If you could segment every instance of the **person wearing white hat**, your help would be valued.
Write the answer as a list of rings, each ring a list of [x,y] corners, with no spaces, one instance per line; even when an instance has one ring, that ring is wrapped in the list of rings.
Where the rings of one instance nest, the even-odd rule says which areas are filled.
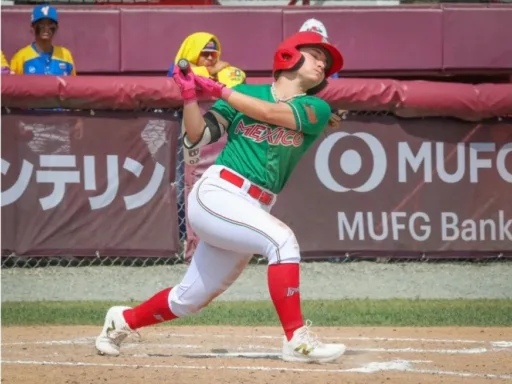
[[[328,39],[328,34],[325,25],[320,21],[316,19],[312,18],[310,18],[304,22],[299,31],[299,32],[310,31],[318,33],[324,37],[326,39]],[[332,78],[339,78],[338,73],[334,73],[331,77]]]

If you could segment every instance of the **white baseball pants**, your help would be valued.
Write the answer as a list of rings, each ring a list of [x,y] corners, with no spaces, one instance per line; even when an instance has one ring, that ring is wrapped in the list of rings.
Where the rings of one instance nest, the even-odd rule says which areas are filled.
[[[170,291],[169,302],[171,310],[176,316],[181,317],[198,312],[226,290],[239,276],[254,254],[265,256],[270,264],[285,263],[300,263],[299,247],[295,235],[289,227],[269,213],[276,199],[267,207],[246,193],[251,183],[246,180],[242,189],[220,178],[220,171],[225,167],[213,164],[193,187],[188,198],[188,219],[192,228],[201,239],[192,258],[191,263],[182,281]]]

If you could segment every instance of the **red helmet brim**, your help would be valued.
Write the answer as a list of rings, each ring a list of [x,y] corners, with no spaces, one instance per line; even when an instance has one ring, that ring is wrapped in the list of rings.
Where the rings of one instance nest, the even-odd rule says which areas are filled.
[[[328,67],[326,68],[325,75],[327,78],[338,72],[342,69],[344,64],[344,60],[342,55],[340,51],[334,46],[326,42],[318,42],[316,43],[312,43],[306,44],[306,46],[313,47],[317,47],[321,49],[326,53],[327,57]],[[298,46],[299,49],[302,46]]]

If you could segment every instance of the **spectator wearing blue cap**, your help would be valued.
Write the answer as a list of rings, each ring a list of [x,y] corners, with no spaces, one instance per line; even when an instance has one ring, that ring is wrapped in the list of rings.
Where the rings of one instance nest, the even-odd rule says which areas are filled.
[[[53,45],[53,39],[58,29],[59,25],[57,10],[53,7],[49,5],[38,5],[33,9],[31,21],[31,26],[35,39],[33,43],[21,49],[12,57],[11,64],[11,69],[14,73],[24,75],[56,75],[61,76],[72,75],[76,75],[75,65],[70,51],[64,47]]]

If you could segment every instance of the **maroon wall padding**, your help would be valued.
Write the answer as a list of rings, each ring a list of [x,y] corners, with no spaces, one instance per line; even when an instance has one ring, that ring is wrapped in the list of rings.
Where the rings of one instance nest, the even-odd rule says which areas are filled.
[[[214,33],[219,37],[224,48],[223,59],[248,72],[270,72],[274,50],[282,39],[297,31],[305,20],[312,17],[322,20],[327,28],[330,40],[342,50],[346,61],[346,71],[438,73],[456,69],[479,71],[494,70],[510,71],[512,64],[512,52],[509,41],[512,34],[512,5],[491,6],[485,5],[459,6],[444,4],[429,6],[367,7],[211,7],[107,7],[87,6],[59,7],[60,29],[55,42],[69,48],[74,55],[78,73],[121,72],[152,72],[161,73],[167,71],[184,39],[191,33],[202,31]],[[15,6],[2,8],[2,48],[9,61],[15,51],[31,42],[30,25],[31,6]]]

